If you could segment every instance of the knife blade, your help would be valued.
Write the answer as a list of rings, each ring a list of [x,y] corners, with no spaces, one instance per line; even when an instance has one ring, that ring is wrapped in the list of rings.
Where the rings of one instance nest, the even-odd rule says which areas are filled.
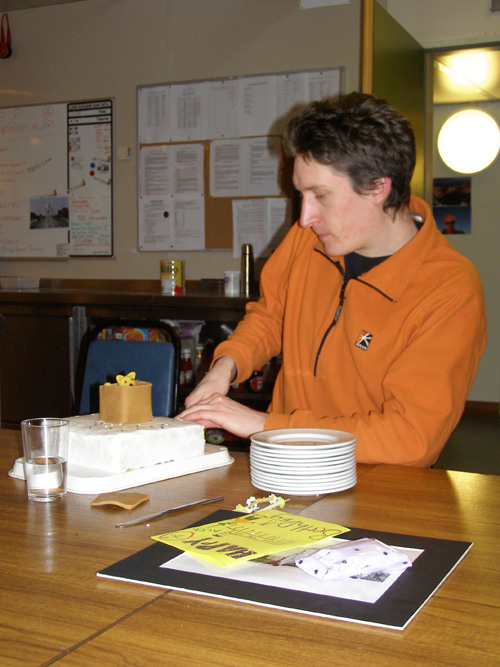
[[[171,513],[197,506],[214,502],[225,499],[222,495],[216,497],[203,499],[180,505],[168,508],[164,510],[127,521],[114,525],[118,528],[141,524]]]

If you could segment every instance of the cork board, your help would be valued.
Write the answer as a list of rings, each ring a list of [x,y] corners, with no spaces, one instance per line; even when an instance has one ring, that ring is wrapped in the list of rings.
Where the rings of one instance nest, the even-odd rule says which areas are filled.
[[[138,154],[154,146],[203,146],[203,177],[204,247],[199,249],[229,249],[233,247],[232,207],[234,199],[255,199],[255,196],[212,196],[210,178],[210,152],[214,142],[221,139],[234,140],[267,137],[281,137],[289,119],[310,101],[327,97],[336,97],[344,91],[344,67],[335,67],[316,70],[235,77],[223,79],[149,85],[137,88],[138,112]],[[291,182],[292,162],[280,152],[278,174],[278,191],[265,197],[279,197],[292,199],[292,215],[298,211]],[[138,165],[139,197],[139,250],[170,250],[173,246],[161,246],[164,241],[159,235],[157,243],[144,244],[144,222],[141,218],[141,187],[146,177],[143,161],[139,156]],[[205,107],[212,110],[213,126],[207,128],[208,122],[196,124]],[[241,121],[253,103],[256,107],[252,126]],[[154,221],[153,229],[164,223],[159,213],[158,224]],[[166,211],[167,224],[172,224],[172,216]]]

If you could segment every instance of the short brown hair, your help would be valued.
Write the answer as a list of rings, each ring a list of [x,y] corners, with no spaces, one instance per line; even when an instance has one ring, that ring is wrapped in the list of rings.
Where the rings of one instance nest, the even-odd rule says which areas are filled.
[[[349,177],[352,187],[359,195],[370,191],[375,185],[376,179],[390,176],[392,183],[391,191],[384,204],[384,210],[397,211],[408,205],[410,196],[410,183],[415,165],[416,153],[414,134],[410,124],[392,105],[371,95],[359,93],[350,93],[335,101],[328,100],[311,103],[297,116],[290,121],[284,139],[285,147],[289,155],[312,159]]]

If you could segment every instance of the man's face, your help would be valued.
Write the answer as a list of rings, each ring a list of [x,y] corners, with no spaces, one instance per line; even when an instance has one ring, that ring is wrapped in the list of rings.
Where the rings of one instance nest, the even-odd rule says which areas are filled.
[[[295,187],[302,195],[301,214],[299,224],[303,227],[311,227],[323,245],[326,253],[331,256],[343,255],[354,252],[373,257],[388,255],[380,225],[382,207],[377,197],[372,193],[360,195],[353,190],[348,177],[312,159],[305,160],[302,156],[295,157],[293,179]]]
[[[446,232],[450,234],[454,232],[455,221],[456,220],[451,218],[447,218],[443,220],[443,221]]]

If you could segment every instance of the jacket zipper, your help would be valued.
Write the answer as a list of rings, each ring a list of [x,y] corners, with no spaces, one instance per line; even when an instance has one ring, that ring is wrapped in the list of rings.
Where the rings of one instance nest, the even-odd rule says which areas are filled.
[[[326,339],[331,330],[336,324],[340,316],[343,306],[345,298],[345,289],[348,283],[344,282],[341,289],[339,297],[339,302],[333,319],[331,323],[325,332],[323,336],[317,351],[315,360],[314,369],[314,377],[316,377],[317,367],[322,349]]]
[[[314,378],[317,374],[317,367],[319,362],[319,358],[327,337],[332,329],[336,324],[340,316],[345,300],[345,291],[348,281],[345,281],[345,273],[342,266],[339,262],[335,261],[324,255],[327,259],[333,263],[342,275],[344,279],[340,292],[338,305],[333,319],[331,323],[328,327],[323,336],[320,343],[316,354],[314,366]],[[357,277],[353,280],[357,280],[378,292],[383,296],[393,301],[390,297],[380,290],[369,283]],[[317,250],[315,250],[321,254],[324,254]]]

